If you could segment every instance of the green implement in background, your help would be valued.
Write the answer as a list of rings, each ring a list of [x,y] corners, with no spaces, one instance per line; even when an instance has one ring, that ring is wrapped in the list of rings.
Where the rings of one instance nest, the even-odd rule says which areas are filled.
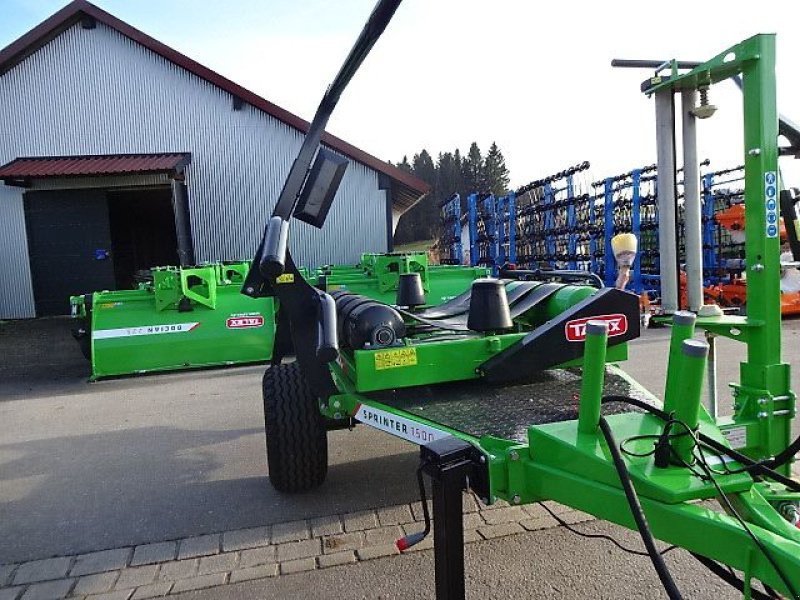
[[[253,299],[240,294],[240,288],[251,263],[244,261],[192,267],[157,267],[151,270],[151,277],[134,290],[102,291],[71,297],[72,315],[81,322],[73,331],[85,355],[92,363],[91,379],[182,369],[264,362],[272,359],[275,333],[275,300],[271,298]],[[428,304],[438,304],[464,292],[475,278],[489,275],[489,269],[482,267],[429,266],[426,253],[404,254],[363,254],[360,264],[349,266],[327,266],[311,271],[301,269],[303,277],[318,285],[326,285],[332,290],[345,289],[387,302],[394,302],[400,275],[404,273],[419,273],[424,283]]]
[[[268,298],[256,300],[242,297],[238,292],[243,275],[249,265],[245,263],[217,264],[192,268],[165,267],[152,270],[152,281],[141,284],[137,290],[103,291],[71,298],[74,317],[81,318],[82,324],[74,333],[92,366],[92,379],[114,376],[190,368],[262,362],[271,358],[274,337],[274,301]]]

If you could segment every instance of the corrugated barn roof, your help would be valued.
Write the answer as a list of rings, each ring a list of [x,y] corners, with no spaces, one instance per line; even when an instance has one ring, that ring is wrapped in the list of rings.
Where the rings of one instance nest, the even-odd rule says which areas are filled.
[[[165,153],[163,154],[132,154],[110,155],[42,157],[24,157],[18,158],[0,167],[0,179],[19,180],[35,178],[115,175],[119,174],[177,172],[190,161],[190,153]]]

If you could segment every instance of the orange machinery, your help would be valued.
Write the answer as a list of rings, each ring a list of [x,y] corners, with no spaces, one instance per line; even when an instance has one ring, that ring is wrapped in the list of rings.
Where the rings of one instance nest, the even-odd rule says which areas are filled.
[[[783,191],[781,200],[783,217],[780,222],[779,232],[782,241],[788,242],[793,251],[781,254],[781,263],[786,266],[781,269],[781,311],[783,316],[800,316],[800,272],[797,268],[797,259],[796,253],[799,224],[797,216],[797,197],[790,191]],[[706,302],[715,303],[722,307],[738,307],[745,311],[746,287],[745,264],[740,260],[733,260],[728,263],[728,281],[704,288]],[[733,205],[727,209],[718,213],[715,218],[719,224],[730,232],[733,240],[738,243],[744,242],[745,232],[745,208],[743,203]],[[686,296],[685,276],[682,272],[680,284],[681,296],[681,305],[686,306]],[[787,231],[786,221],[790,221],[790,230]]]

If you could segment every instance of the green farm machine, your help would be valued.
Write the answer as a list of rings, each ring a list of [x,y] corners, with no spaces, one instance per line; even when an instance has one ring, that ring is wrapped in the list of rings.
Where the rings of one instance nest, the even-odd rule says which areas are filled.
[[[245,298],[238,292],[249,267],[249,262],[189,267],[158,267],[151,270],[151,275],[134,290],[102,291],[70,297],[72,314],[78,325],[72,330],[92,368],[91,379],[115,376],[196,367],[266,361],[271,355],[274,336],[274,301],[270,298],[257,299]]]
[[[102,291],[70,297],[72,314],[77,324],[73,332],[92,368],[91,379],[181,369],[265,362],[272,358],[275,329],[275,307],[273,298],[250,298],[241,294],[240,289],[250,266],[248,261],[189,267],[155,267],[134,290]],[[327,285],[329,289],[346,289],[384,301],[393,301],[401,276],[405,273],[419,273],[427,296],[438,303],[454,297],[468,288],[473,279],[490,274],[486,267],[430,266],[425,252],[400,254],[364,254],[355,266],[324,266],[314,270],[300,269],[300,275],[315,285]]]
[[[425,530],[397,541],[401,550],[423,539],[433,525],[436,591],[439,600],[465,597],[462,507],[462,491],[471,489],[487,505],[502,499],[514,505],[552,500],[639,532],[669,598],[682,597],[653,540],[657,539],[684,548],[746,598],[800,597],[800,483],[791,478],[791,465],[800,443],[790,438],[795,406],[788,365],[781,361],[780,274],[776,195],[778,189],[774,35],[757,35],[686,71],[672,60],[643,83],[642,92],[656,100],[659,176],[674,172],[675,94],[693,109],[697,92],[740,73],[743,78],[747,240],[746,245],[748,316],[677,312],[667,318],[672,327],[664,399],[656,398],[615,365],[627,357],[628,342],[639,335],[638,297],[622,290],[594,285],[588,274],[502,270],[499,278],[480,277],[463,293],[442,303],[425,294],[423,277],[411,270],[399,275],[396,293],[384,298],[303,277],[289,250],[289,230],[292,217],[322,228],[336,190],[335,163],[320,146],[321,134],[342,92],[391,19],[400,0],[380,0],[339,73],[326,92],[282,190],[241,291],[252,298],[273,298],[277,307],[275,350],[263,380],[267,453],[271,485],[286,493],[312,489],[326,478],[328,423],[356,421],[420,445],[419,487],[424,496],[424,474],[432,479],[433,519],[426,513]],[[700,403],[712,348],[699,333],[737,340],[748,348],[738,383],[732,384],[734,416],[720,419]],[[684,110],[683,135],[686,181],[697,171],[694,120],[703,110]],[[686,228],[700,224],[699,204],[687,195]],[[665,239],[661,263],[675,263],[674,240]],[[659,193],[659,202],[675,202],[674,197]],[[293,353],[293,363],[279,360]]]

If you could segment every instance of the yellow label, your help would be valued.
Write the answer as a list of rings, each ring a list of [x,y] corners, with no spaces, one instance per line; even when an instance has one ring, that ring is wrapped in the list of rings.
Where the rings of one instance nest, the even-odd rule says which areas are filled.
[[[375,366],[375,370],[382,370],[417,365],[417,354],[415,348],[403,348],[400,349],[375,352],[374,356]]]
[[[294,274],[290,273],[286,273],[281,275],[276,278],[276,283],[280,284],[289,283],[294,283]]]

